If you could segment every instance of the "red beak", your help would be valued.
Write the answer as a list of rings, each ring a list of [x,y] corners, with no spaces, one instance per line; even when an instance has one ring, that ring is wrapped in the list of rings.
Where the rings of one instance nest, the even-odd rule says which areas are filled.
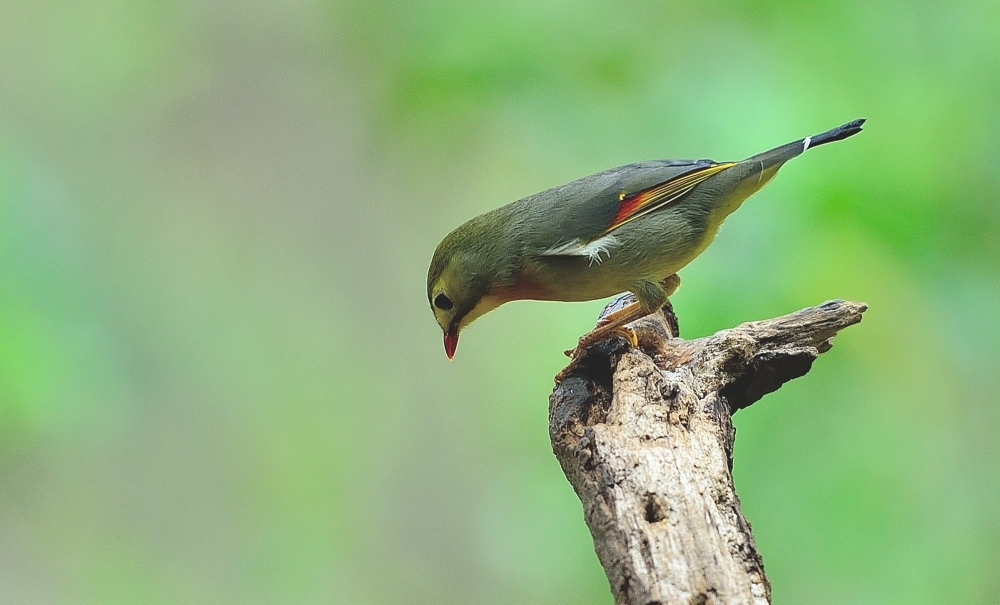
[[[444,346],[446,354],[449,360],[453,360],[458,343],[459,337],[458,331],[453,328],[444,333]]]

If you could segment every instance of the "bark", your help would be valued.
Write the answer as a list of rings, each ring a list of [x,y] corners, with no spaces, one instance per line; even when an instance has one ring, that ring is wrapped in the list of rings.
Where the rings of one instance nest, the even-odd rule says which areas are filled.
[[[741,511],[731,472],[735,430],[730,417],[788,381],[806,374],[818,355],[831,349],[830,339],[841,329],[859,322],[867,305],[835,300],[779,318],[746,324],[691,342],[678,338],[676,318],[670,308],[635,323],[640,349],[630,349],[621,338],[593,348],[577,369],[556,386],[550,400],[550,435],[556,457],[583,504],[585,517],[618,605],[770,603],[771,588],[749,524]]]

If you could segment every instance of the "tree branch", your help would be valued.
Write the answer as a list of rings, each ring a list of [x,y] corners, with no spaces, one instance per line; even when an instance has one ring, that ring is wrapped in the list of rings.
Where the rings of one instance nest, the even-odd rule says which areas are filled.
[[[770,586],[750,528],[741,510],[731,475],[735,432],[730,415],[807,372],[818,355],[831,349],[830,339],[840,330],[861,321],[866,304],[835,301],[770,320],[747,323],[692,342],[678,338],[677,322],[671,308],[634,323],[640,350],[629,349],[620,339],[593,348],[578,368],[557,386],[550,398],[550,436],[556,457],[581,500],[599,558],[609,578],[617,605],[770,603]],[[608,306],[605,313],[626,301],[621,299]]]

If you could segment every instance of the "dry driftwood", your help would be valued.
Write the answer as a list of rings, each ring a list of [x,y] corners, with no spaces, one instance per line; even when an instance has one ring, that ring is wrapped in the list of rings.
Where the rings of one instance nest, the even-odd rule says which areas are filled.
[[[633,605],[770,603],[770,586],[749,525],[742,512],[731,474],[735,430],[730,415],[807,372],[818,355],[831,349],[830,339],[840,330],[861,321],[866,304],[834,301],[775,319],[749,323],[691,342],[678,338],[676,319],[670,308],[635,323],[640,350],[629,349],[621,339],[594,348],[579,367],[557,386],[550,399],[550,436],[556,456],[582,502],[598,555],[607,574],[617,605]]]

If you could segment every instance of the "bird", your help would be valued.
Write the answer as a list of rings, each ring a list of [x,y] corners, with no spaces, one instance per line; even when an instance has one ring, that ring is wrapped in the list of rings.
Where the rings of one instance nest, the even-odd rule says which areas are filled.
[[[449,360],[454,359],[460,333],[478,318],[504,304],[516,300],[540,300],[574,302],[605,298],[628,291],[636,301],[602,318],[597,327],[579,339],[576,349],[568,353],[577,364],[591,346],[620,335],[636,347],[636,337],[626,325],[661,309],[681,283],[676,273],[701,254],[713,241],[723,221],[747,199],[766,185],[786,162],[818,146],[845,139],[861,132],[865,119],[858,119],[823,133],[788,143],[737,162],[718,162],[710,160],[658,160],[630,164],[600,172],[524,198],[468,220],[445,237],[435,249],[427,274],[427,296],[436,320],[444,334],[444,349]]]

